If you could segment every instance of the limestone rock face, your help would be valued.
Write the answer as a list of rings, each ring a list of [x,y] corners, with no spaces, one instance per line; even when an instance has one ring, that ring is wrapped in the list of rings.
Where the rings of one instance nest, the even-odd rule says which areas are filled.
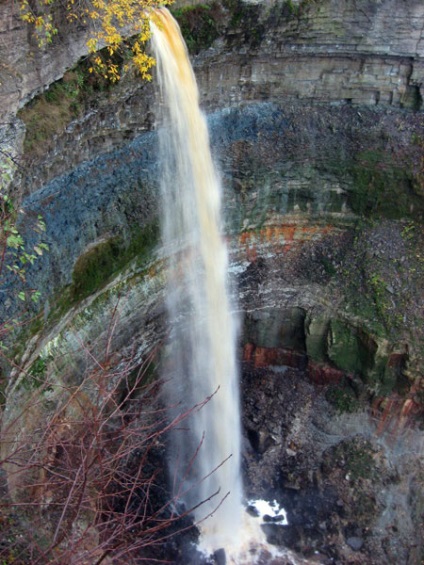
[[[0,105],[2,117],[6,118],[15,113],[18,109],[35,95],[63,76],[64,72],[75,64],[81,56],[87,53],[86,42],[87,35],[85,30],[72,25],[63,25],[66,20],[66,15],[62,14],[62,24],[59,17],[59,32],[52,45],[43,48],[39,48],[34,34],[29,25],[22,21],[19,16],[19,3],[6,0],[0,1]]]
[[[424,8],[418,0],[404,2],[363,0],[360,7],[352,0],[341,2],[322,0],[318,2],[297,2],[293,11],[288,10],[288,3],[246,4],[241,1],[223,5],[220,23],[221,36],[210,47],[193,57],[203,107],[208,111],[258,101],[283,101],[286,105],[300,100],[305,102],[404,108],[418,110],[422,104],[422,86],[424,79],[422,30],[420,24],[424,15]],[[101,153],[124,146],[142,132],[153,128],[155,121],[155,108],[152,88],[143,84],[131,74],[102,102],[90,108],[50,140],[42,139],[44,157],[38,155],[24,182],[24,192],[31,192],[80,163],[94,158]],[[87,31],[61,22],[52,45],[39,50],[32,32],[19,18],[16,5],[1,1],[0,58],[0,106],[6,123],[31,98],[57,80],[86,53]]]
[[[266,10],[254,5],[249,12],[224,40],[225,51],[221,53],[219,47],[202,55],[199,72],[205,104],[213,104],[214,97],[220,97],[228,104],[249,100],[279,97],[368,104],[419,106],[424,73],[422,20],[424,9],[418,0],[402,4],[394,1],[378,2],[344,2],[324,1],[309,4],[302,1],[298,10],[287,18],[287,5],[275,3]],[[249,32],[249,23],[257,33]],[[241,36],[243,47],[239,48]]]
[[[293,3],[296,8],[291,12],[285,2],[248,5],[233,3],[227,9],[229,21],[225,22],[226,33],[212,48],[200,56],[197,64],[204,103],[210,106],[237,103],[243,100],[266,99],[280,96],[330,101],[348,100],[354,103],[417,106],[421,103],[421,87],[424,77],[424,40],[422,26],[424,7],[419,0],[409,0],[405,2],[364,0],[359,4],[353,0],[322,0],[312,3]],[[11,115],[28,100],[57,80],[86,53],[87,30],[68,23],[63,15],[59,19],[59,32],[51,45],[39,50],[32,29],[19,18],[18,4],[2,0],[0,4],[0,104],[4,116]]]

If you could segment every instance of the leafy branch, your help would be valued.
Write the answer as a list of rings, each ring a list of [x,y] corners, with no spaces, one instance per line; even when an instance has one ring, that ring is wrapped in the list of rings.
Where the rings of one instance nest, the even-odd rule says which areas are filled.
[[[4,295],[24,303],[37,303],[42,293],[36,289],[28,288],[27,281],[27,269],[48,250],[48,244],[42,241],[30,244],[25,241],[20,228],[23,222],[24,211],[19,207],[19,197],[12,198],[11,193],[12,182],[18,165],[16,161],[4,146],[0,151],[0,297],[4,303]],[[0,324],[0,351],[6,349],[2,340],[21,324],[17,319],[4,319]],[[38,215],[31,229],[42,237],[46,230],[46,226],[42,216]],[[8,284],[11,280],[14,289],[10,292],[10,284]]]
[[[28,247],[18,227],[18,220],[23,213],[22,209],[17,207],[7,192],[7,186],[11,182],[13,171],[13,166],[12,161],[4,158],[0,165],[0,281],[5,269],[14,275],[22,282],[26,283],[26,269],[28,265],[33,265],[37,258],[42,256],[45,251],[48,251],[48,245],[43,241]],[[43,234],[46,229],[45,223],[41,215],[38,215],[36,222],[33,228],[36,233]],[[30,296],[35,303],[38,300],[40,293],[35,291],[31,291]],[[18,299],[25,300],[27,296],[25,290],[18,293]]]
[[[133,36],[131,59],[144,80],[151,81],[150,69],[155,65],[155,59],[145,52],[145,45],[151,35],[149,22],[152,11],[160,6],[171,4],[174,0],[166,0],[162,3],[157,0],[94,0],[90,3],[86,0],[42,0],[37,3],[27,0],[20,0],[20,11],[21,19],[33,26],[40,49],[52,43],[59,30],[55,23],[54,10],[61,10],[65,12],[68,25],[77,24],[89,28],[89,37],[87,44],[89,53],[95,54],[90,72],[99,74],[111,82],[117,82],[120,78],[120,69],[114,60],[114,56],[125,50],[125,38]],[[106,53],[98,53],[106,45]]]

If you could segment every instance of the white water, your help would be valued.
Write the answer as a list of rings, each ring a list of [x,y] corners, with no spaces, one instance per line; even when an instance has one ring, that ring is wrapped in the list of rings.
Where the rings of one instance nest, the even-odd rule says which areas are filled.
[[[169,402],[176,403],[175,412],[187,410],[211,397],[208,402],[189,416],[174,433],[171,472],[174,477],[175,493],[191,508],[204,501],[193,513],[201,529],[201,544],[207,551],[238,544],[241,525],[240,428],[238,377],[236,358],[236,324],[232,314],[227,282],[228,253],[221,233],[220,210],[221,186],[212,161],[206,121],[199,108],[197,85],[178,26],[167,10],[155,11],[152,42],[157,65],[162,107],[162,122],[159,131],[161,164],[163,168],[162,196],[163,242],[169,259],[167,297],[168,316],[171,324],[167,361]]]

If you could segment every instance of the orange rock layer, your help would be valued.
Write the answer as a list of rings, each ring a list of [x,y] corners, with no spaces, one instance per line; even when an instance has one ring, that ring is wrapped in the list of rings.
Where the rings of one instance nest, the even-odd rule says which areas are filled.
[[[260,248],[267,247],[271,247],[277,252],[287,252],[295,245],[305,243],[303,242],[319,239],[335,230],[335,226],[326,225],[282,224],[277,226],[266,226],[258,230],[244,231],[239,236],[239,247],[245,250],[246,254],[251,261],[255,260],[259,253]]]

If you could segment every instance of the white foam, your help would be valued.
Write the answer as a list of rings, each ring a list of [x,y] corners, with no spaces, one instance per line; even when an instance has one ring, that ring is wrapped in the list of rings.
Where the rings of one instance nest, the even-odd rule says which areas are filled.
[[[271,502],[260,499],[255,500],[248,500],[248,506],[255,508],[259,514],[259,518],[263,520],[264,516],[268,516],[275,519],[272,521],[281,525],[288,525],[287,513],[286,513],[285,509],[280,506],[276,500],[274,500]],[[281,520],[274,520],[279,517],[281,517]]]
[[[261,499],[253,499],[246,502],[250,511],[243,512],[242,524],[239,537],[224,547],[227,565],[251,565],[269,563],[281,563],[280,559],[285,559],[284,563],[290,562],[294,565],[303,562],[294,557],[289,551],[272,545],[268,543],[262,525],[270,522],[277,527],[283,527],[288,525],[287,514],[284,508],[280,506],[276,500],[268,501]],[[200,539],[199,549],[207,557],[211,556],[218,548],[210,545],[210,538],[206,535]]]

